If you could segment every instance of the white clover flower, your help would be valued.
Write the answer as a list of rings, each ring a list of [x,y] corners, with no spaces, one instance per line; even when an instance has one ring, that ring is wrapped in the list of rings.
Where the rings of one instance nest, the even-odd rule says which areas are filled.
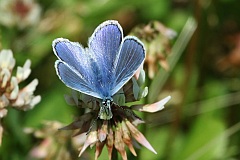
[[[33,96],[33,92],[35,91],[36,87],[38,84],[38,80],[36,79],[35,78],[32,82],[22,89],[20,90],[18,96],[17,95],[15,102],[11,105],[17,108],[19,108],[19,106],[21,106],[20,108],[25,111],[25,110],[32,109],[36,104],[40,102],[41,98],[40,96]]]
[[[29,154],[29,159],[47,159],[51,160],[56,158],[57,157],[64,160],[68,160],[72,159],[72,153],[71,155],[69,151],[69,147],[65,145],[68,144],[72,144],[69,138],[72,134],[72,132],[60,132],[57,130],[63,126],[63,124],[62,123],[55,121],[44,121],[42,127],[40,128],[26,128],[24,129],[25,133],[31,134],[40,141],[39,143],[31,148]]]
[[[28,60],[27,60],[23,66],[24,67],[17,67],[16,77],[12,75],[12,71],[15,65],[15,60],[13,56],[13,54],[11,50],[2,50],[0,53],[0,121],[1,123],[1,119],[7,115],[7,111],[8,107],[13,107],[25,111],[31,109],[37,104],[40,102],[41,98],[39,95],[35,96],[33,95],[37,85],[38,85],[38,81],[39,80],[35,79],[29,84],[25,87],[21,89],[19,87],[19,83],[23,81],[30,75],[31,71],[30,66],[32,61]],[[0,145],[1,143],[2,133],[3,129],[0,123]]]
[[[35,2],[33,1],[35,0],[1,0],[0,3],[0,24],[1,24],[8,27],[16,26],[21,29],[25,28],[29,26],[32,26],[38,23],[40,19],[41,8],[40,5]]]

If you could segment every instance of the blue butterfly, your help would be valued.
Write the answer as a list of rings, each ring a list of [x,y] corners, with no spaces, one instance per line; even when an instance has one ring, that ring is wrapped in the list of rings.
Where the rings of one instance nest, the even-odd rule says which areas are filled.
[[[113,101],[113,97],[132,77],[143,62],[145,58],[145,51],[143,43],[134,36],[129,36],[123,37],[123,32],[119,22],[112,20],[108,20],[99,25],[95,30],[88,42],[88,48],[85,48],[80,44],[76,42],[72,42],[67,39],[62,38],[58,38],[53,41],[52,45],[54,53],[58,58],[55,63],[56,72],[59,78],[64,84],[72,89],[102,100],[100,104],[100,109],[98,116],[100,119],[107,120],[111,119],[113,115],[111,111],[111,105]]]

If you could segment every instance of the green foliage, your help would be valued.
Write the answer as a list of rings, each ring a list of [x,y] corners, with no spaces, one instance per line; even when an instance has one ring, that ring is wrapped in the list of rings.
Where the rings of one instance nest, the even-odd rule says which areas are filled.
[[[32,148],[40,143],[40,140],[22,131],[27,127],[39,129],[44,121],[52,120],[61,122],[66,125],[72,122],[75,116],[80,115],[81,111],[66,104],[63,94],[67,94],[71,91],[59,81],[54,70],[54,63],[56,59],[53,55],[51,43],[55,38],[63,37],[86,45],[88,38],[98,24],[109,19],[117,19],[122,26],[126,35],[137,25],[144,24],[154,20],[158,20],[168,27],[174,29],[178,34],[172,42],[171,53],[167,58],[169,65],[168,71],[158,66],[158,71],[153,79],[148,78],[146,84],[149,88],[145,103],[152,103],[167,95],[171,95],[172,99],[166,105],[164,110],[158,113],[144,115],[143,118],[147,123],[140,129],[158,153],[157,156],[144,148],[136,149],[138,156],[134,157],[128,151],[129,159],[176,160],[203,160],[240,159],[240,139],[239,114],[240,94],[239,90],[240,52],[240,23],[239,19],[240,1],[236,0],[206,1],[167,1],[151,0],[147,1],[131,0],[107,0],[95,1],[60,0],[51,1],[43,0],[37,2],[41,8],[40,20],[34,25],[23,28],[15,26],[6,26],[0,23],[0,49],[12,49],[17,64],[22,64],[29,58],[32,62],[32,73],[28,81],[38,77],[39,83],[36,92],[42,96],[41,102],[32,110],[25,112],[11,109],[8,116],[0,122],[4,125],[3,141],[0,150],[0,159],[7,160],[29,159],[29,153]],[[94,147],[91,151],[87,150],[83,157],[94,158]],[[107,159],[107,152],[105,147],[100,159]],[[71,154],[75,150],[70,148]]]

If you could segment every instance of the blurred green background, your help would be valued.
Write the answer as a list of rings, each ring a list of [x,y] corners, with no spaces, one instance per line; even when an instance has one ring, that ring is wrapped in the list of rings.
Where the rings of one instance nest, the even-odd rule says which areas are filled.
[[[105,20],[114,19],[119,21],[126,36],[130,33],[134,27],[148,23],[154,20],[160,21],[163,25],[176,31],[177,36],[170,41],[171,52],[166,58],[170,69],[166,71],[156,63],[158,69],[153,79],[148,78],[149,93],[145,103],[152,103],[168,95],[173,97],[166,105],[164,110],[153,114],[139,114],[147,123],[138,127],[146,137],[158,153],[156,156],[144,147],[137,149],[138,156],[134,157],[131,153],[127,154],[129,159],[174,160],[196,159],[211,160],[240,159],[240,54],[240,0],[150,0],[146,1],[134,0],[52,0],[39,0],[26,7],[15,0],[0,0],[0,49],[12,49],[17,65],[22,66],[27,58],[32,61],[32,72],[25,84],[36,78],[40,81],[34,95],[40,94],[42,98],[41,102],[32,110],[25,112],[12,109],[8,109],[8,115],[2,121],[4,128],[3,140],[0,150],[0,160],[16,160],[29,159],[28,155],[32,147],[40,143],[39,139],[22,131],[26,127],[40,128],[44,120],[51,120],[58,121],[66,125],[72,122],[73,118],[81,113],[77,108],[67,105],[63,95],[72,93],[58,78],[55,73],[54,63],[57,58],[53,54],[51,43],[56,38],[62,37],[79,42],[86,46],[88,39],[99,24]],[[18,3],[18,10],[13,10],[4,6],[6,2]],[[87,150],[88,157],[94,158],[94,148]],[[107,159],[107,152],[105,148],[99,159],[103,160]],[[25,21],[20,19],[27,16],[33,16]],[[76,158],[73,159],[84,159],[84,157]],[[5,21],[6,16],[10,22]]]

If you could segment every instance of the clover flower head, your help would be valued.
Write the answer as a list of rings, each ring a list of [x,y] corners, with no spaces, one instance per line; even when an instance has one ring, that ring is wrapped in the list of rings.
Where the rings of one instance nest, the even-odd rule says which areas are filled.
[[[159,65],[164,68],[164,69],[169,70],[169,66],[167,60],[166,60],[171,51],[171,41],[175,36],[176,38],[176,32],[164,26],[164,25],[157,21],[153,21],[148,24],[143,26],[138,26],[134,28],[131,34],[132,34],[138,37],[143,42],[144,42],[146,49],[146,57],[145,62],[148,73],[149,78],[153,78],[156,73],[158,69],[157,65]]]
[[[1,123],[1,119],[7,115],[7,111],[8,107],[12,107],[21,110],[27,110],[31,109],[37,104],[40,102],[41,98],[38,94],[38,96],[34,96],[33,93],[35,91],[36,87],[38,84],[38,80],[34,79],[31,83],[21,89],[19,87],[19,83],[23,81],[30,75],[31,71],[30,67],[31,61],[27,60],[23,66],[24,67],[17,67],[16,77],[11,74],[15,65],[15,60],[13,56],[13,54],[11,50],[2,50],[0,53],[0,140],[1,138],[3,129]],[[1,140],[0,143],[1,145]]]
[[[67,148],[66,144],[69,143],[69,137],[71,136],[72,132],[60,132],[59,133],[58,128],[63,127],[63,124],[57,121],[45,121],[40,128],[36,129],[32,128],[26,128],[25,127],[24,132],[28,134],[31,134],[36,138],[40,140],[40,143],[39,143],[33,147],[31,149],[29,153],[29,158],[32,159],[54,159],[54,157],[61,157],[61,159],[70,159],[70,154]],[[58,149],[61,148],[60,150]]]
[[[146,96],[148,91],[147,87],[141,87],[144,83],[145,79],[145,73],[141,66],[139,70],[135,75],[128,83],[124,85],[122,89],[113,97],[115,103],[111,105],[113,115],[112,119],[108,120],[103,120],[98,118],[98,113],[100,109],[100,103],[102,102],[95,98],[88,95],[83,94],[73,90],[71,95],[65,95],[66,102],[70,105],[74,105],[78,107],[86,110],[86,113],[77,118],[74,122],[65,127],[61,128],[61,130],[78,130],[74,137],[74,141],[80,150],[79,156],[81,156],[86,149],[90,146],[91,147],[96,146],[95,155],[96,160],[100,155],[104,146],[107,146],[109,159],[112,159],[112,154],[114,150],[118,151],[121,155],[124,160],[126,160],[127,156],[125,146],[127,146],[133,155],[137,156],[135,151],[134,146],[137,142],[141,144],[147,148],[151,151],[156,154],[156,152],[144,136],[136,127],[140,124],[145,122],[132,111],[134,110],[144,112],[156,112],[162,110],[170,98],[169,96],[162,100],[158,102],[153,104],[143,105],[138,105],[126,106],[126,103],[131,102],[137,101]]]
[[[29,26],[32,26],[36,24],[40,19],[41,8],[40,7],[34,0],[1,0],[0,3],[0,15],[1,13],[0,20],[0,24],[1,24],[8,27],[16,26],[21,29],[23,29]]]
[[[108,148],[109,159],[113,159],[112,154],[118,151],[124,160],[127,159],[125,144],[136,157],[136,153],[133,146],[136,141],[148,148],[152,152],[157,153],[143,135],[136,127],[139,123],[140,124],[145,122],[135,114],[133,110],[152,112],[162,110],[163,106],[171,97],[168,97],[162,101],[149,105],[132,105],[128,108],[127,103],[137,101],[146,96],[148,91],[147,87],[143,87],[145,79],[145,73],[142,66],[146,56],[144,44],[135,36],[128,36],[124,37],[122,28],[118,22],[114,20],[108,20],[99,25],[89,39],[87,48],[82,47],[82,45],[76,42],[72,42],[63,38],[58,38],[53,41],[52,45],[54,53],[58,59],[55,63],[56,72],[59,78],[65,85],[74,90],[72,96],[65,96],[67,103],[86,109],[85,114],[82,115],[69,125],[61,129],[64,130],[76,130],[75,139],[79,146],[80,151],[79,156],[89,147],[96,145],[95,159],[97,159],[101,153],[104,146]]]

